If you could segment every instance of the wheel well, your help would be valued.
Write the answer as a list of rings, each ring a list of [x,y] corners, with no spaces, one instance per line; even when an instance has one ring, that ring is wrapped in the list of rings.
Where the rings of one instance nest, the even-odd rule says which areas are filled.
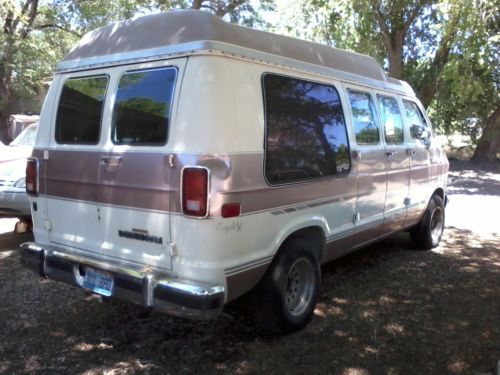
[[[438,188],[438,190],[437,188],[431,196],[436,195],[440,196],[444,203],[445,199],[445,194],[443,189],[442,188]]]
[[[299,238],[304,239],[310,242],[316,250],[316,254],[318,262],[321,262],[326,242],[324,233],[321,227],[314,226],[303,228],[294,232],[288,236],[279,249],[281,250],[287,242],[294,238]]]

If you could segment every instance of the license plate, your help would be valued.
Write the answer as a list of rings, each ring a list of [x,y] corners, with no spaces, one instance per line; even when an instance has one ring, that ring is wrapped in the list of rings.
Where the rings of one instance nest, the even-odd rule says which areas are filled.
[[[83,288],[88,289],[98,294],[105,296],[111,296],[113,292],[114,284],[114,279],[112,275],[107,273],[90,268],[86,268],[85,272],[85,276],[83,282]]]

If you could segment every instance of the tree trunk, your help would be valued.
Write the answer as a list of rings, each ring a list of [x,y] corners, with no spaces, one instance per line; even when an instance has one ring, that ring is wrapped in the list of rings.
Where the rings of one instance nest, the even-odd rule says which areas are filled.
[[[486,122],[486,126],[481,137],[480,137],[475,151],[473,156],[471,160],[477,162],[493,161],[496,159],[496,155],[500,152],[500,103],[495,110],[488,118]]]
[[[192,4],[191,9],[198,10],[202,9],[201,8],[202,2],[202,0],[194,0]]]
[[[393,78],[401,80],[403,79],[403,43],[400,36],[396,34],[391,37],[390,44],[386,46],[388,54],[389,66],[389,75]]]

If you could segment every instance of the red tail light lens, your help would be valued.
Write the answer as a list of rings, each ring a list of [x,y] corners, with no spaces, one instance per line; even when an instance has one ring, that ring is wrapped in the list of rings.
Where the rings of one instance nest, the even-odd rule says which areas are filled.
[[[29,195],[34,195],[34,196],[38,195],[38,160],[34,158],[29,158],[27,162],[26,171],[26,190]]]
[[[182,210],[185,215],[200,217],[204,217],[207,215],[208,197],[208,173],[207,169],[201,168],[186,168],[183,170],[182,181]]]

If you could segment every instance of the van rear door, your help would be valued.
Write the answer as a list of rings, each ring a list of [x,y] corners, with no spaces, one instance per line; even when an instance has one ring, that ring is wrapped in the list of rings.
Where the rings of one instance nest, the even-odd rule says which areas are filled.
[[[82,250],[100,253],[102,238],[102,226],[98,218],[99,186],[99,160],[104,141],[101,135],[102,115],[105,109],[105,100],[110,82],[109,74],[102,72],[68,74],[61,76],[58,103],[48,152],[44,162],[45,166],[41,172],[44,178],[49,224],[49,240],[56,245],[69,246]]]
[[[107,255],[119,258],[126,258],[142,264],[150,264],[170,269],[170,192],[173,188],[169,185],[170,177],[169,154],[165,149],[168,138],[175,84],[181,60],[176,66],[162,66],[142,68],[127,68],[119,72],[112,112],[110,128],[110,141],[101,157],[99,169],[100,177],[101,201],[100,215],[104,224],[103,251]]]
[[[177,76],[184,66],[185,59],[179,59],[175,65],[166,62],[108,69],[109,85],[105,108],[103,109],[101,138],[95,146],[81,146],[74,152],[75,145],[57,145],[55,154],[61,154],[58,169],[49,166],[47,176],[52,176],[53,194],[56,199],[52,199],[48,208],[52,224],[51,241],[118,259],[170,269],[170,193],[172,188],[169,184],[170,177],[169,154],[166,150]],[[75,189],[64,197],[57,193],[58,187],[70,184]],[[70,157],[78,167],[72,169],[66,157]],[[57,133],[59,117],[59,108],[55,127]],[[77,115],[84,119],[89,112]],[[60,95],[63,102],[64,89]],[[74,217],[67,219],[73,213]]]

